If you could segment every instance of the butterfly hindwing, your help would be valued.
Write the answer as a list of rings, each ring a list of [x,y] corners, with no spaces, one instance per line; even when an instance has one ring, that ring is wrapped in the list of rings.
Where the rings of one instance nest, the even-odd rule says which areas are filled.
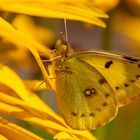
[[[103,125],[111,120],[116,115],[117,109],[117,102],[112,89],[106,80],[94,67],[83,61],[74,57],[72,57],[65,60],[67,61],[55,63],[52,67],[52,73],[54,73],[55,77],[53,80],[55,85],[56,93],[57,100],[60,111],[62,114],[65,120],[72,128],[79,129],[91,129],[96,128]]]
[[[73,55],[79,59],[87,63],[92,66],[104,76],[104,77],[108,82],[114,91],[115,93],[115,95],[118,101],[118,105],[121,106],[127,104],[136,98],[140,96],[140,59],[138,58],[131,57],[117,54],[108,53],[104,52],[92,51],[78,51],[80,52],[75,52]]]

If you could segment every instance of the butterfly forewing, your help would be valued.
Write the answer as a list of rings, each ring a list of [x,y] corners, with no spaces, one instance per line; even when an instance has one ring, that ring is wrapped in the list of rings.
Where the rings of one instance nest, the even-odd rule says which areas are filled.
[[[120,106],[122,106],[130,102],[136,98],[140,96],[140,59],[128,56],[121,55],[110,53],[94,51],[80,51],[82,52],[75,52],[73,55],[79,59],[87,63],[92,66],[102,74],[103,76],[108,82],[114,91],[118,102],[119,107]]]
[[[62,62],[61,61],[56,63],[56,61],[52,66],[52,72],[55,77],[53,80],[55,84],[55,88],[56,92],[58,105],[61,112],[65,120],[72,128],[79,129],[93,129],[103,125],[108,122],[116,115],[117,109],[117,102],[112,89],[106,80],[94,67],[83,61],[77,58],[73,57],[71,57]]]

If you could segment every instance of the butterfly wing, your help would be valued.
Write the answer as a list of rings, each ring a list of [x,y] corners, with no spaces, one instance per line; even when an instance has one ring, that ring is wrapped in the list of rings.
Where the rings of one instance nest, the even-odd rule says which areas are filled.
[[[93,129],[103,125],[113,119],[116,114],[117,110],[117,102],[112,90],[112,89],[108,83],[100,73],[93,67],[85,62],[82,61],[76,58],[70,58],[70,59],[66,61],[62,64],[58,64],[57,66],[52,67],[52,71],[56,74],[56,78],[52,79],[55,83],[56,95],[59,108],[65,120],[72,128],[79,129]],[[105,83],[103,84],[100,83]]]
[[[112,88],[114,92],[118,102],[119,107],[124,105],[127,104],[136,98],[140,96],[140,58],[135,58],[133,57],[116,54],[109,53],[105,52],[95,51],[78,51],[80,52],[75,52],[73,55],[77,58],[87,63],[92,66],[101,73],[108,82]]]

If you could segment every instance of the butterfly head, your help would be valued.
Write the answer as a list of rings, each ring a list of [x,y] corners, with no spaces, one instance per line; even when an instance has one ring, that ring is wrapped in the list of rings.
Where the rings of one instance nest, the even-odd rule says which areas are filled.
[[[69,53],[73,52],[73,50],[70,44],[66,39],[64,34],[61,32],[61,39],[56,42],[55,49],[55,58],[56,56],[67,57]]]
[[[56,53],[57,51],[60,55],[61,54],[67,51],[68,49],[68,47],[66,43],[64,43],[60,40],[59,39],[56,43],[55,49],[56,47]]]

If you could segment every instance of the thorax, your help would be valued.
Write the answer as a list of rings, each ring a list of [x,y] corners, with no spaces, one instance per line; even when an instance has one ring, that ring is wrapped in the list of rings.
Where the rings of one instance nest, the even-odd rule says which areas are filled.
[[[73,58],[68,57],[64,58],[62,57],[60,58],[59,58],[53,61],[51,65],[49,65],[48,69],[50,77],[56,77],[56,78],[63,75],[64,76],[67,74],[71,74],[71,68],[69,64],[70,64],[70,60],[71,62]]]

